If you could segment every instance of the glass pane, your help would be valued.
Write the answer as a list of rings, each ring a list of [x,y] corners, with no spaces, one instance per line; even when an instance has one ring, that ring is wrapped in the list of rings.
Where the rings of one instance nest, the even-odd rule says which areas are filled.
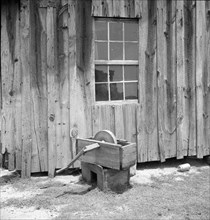
[[[125,59],[128,60],[138,60],[138,43],[125,43]]]
[[[96,101],[108,101],[108,84],[96,84],[95,87],[96,97]]]
[[[116,65],[114,66],[109,66],[109,69],[110,81],[121,81],[123,80],[122,71],[122,66],[118,66]]]
[[[138,97],[138,84],[136,83],[125,83],[125,99],[137,99]]]
[[[124,25],[125,31],[125,41],[138,41],[138,24],[136,23],[125,23],[125,27]]]
[[[95,82],[106,82],[108,81],[107,66],[100,65],[96,65],[95,68]]]
[[[98,60],[107,60],[108,58],[108,44],[105,42],[96,42],[95,47],[95,59]]]
[[[103,21],[96,21],[95,26],[95,39],[98,40],[106,40],[108,39],[107,22]]]
[[[125,66],[124,69],[124,75],[125,81],[134,80],[138,80],[138,66]]]
[[[122,23],[118,23],[116,22],[114,23],[110,23],[110,40],[113,40],[122,41],[123,37],[121,36],[123,36],[122,32],[123,34],[122,27]]]
[[[110,86],[111,100],[123,100],[123,84],[121,83],[111,83]]]
[[[110,60],[122,60],[123,58],[123,43],[110,43]]]

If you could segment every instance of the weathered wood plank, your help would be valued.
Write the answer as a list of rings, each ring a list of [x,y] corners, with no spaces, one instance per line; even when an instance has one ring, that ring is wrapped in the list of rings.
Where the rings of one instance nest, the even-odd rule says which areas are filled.
[[[206,50],[206,68],[205,72],[207,76],[208,79],[205,81],[204,79],[205,85],[205,106],[206,104],[205,109],[205,142],[206,148],[205,155],[210,155],[210,115],[210,61],[209,63],[210,57],[210,2],[208,1],[206,1],[205,10],[206,28],[206,41],[205,45],[207,45]],[[208,114],[208,118],[207,116]]]
[[[22,116],[21,95],[22,79],[22,75],[20,67],[21,66],[20,53],[20,17],[19,6],[18,2],[16,2],[15,7],[16,14],[15,29],[15,48],[14,59],[15,57],[14,64],[14,83],[13,87],[15,99],[14,114],[14,137],[15,157],[15,166],[16,170],[21,170],[21,157],[22,137],[22,122],[21,124]]]
[[[204,155],[206,150],[205,139],[205,118],[206,114],[205,109],[206,106],[205,101],[205,95],[206,97],[205,90],[205,81],[207,81],[207,71],[206,66],[207,68],[206,51],[207,45],[205,44],[207,35],[206,34],[206,22],[205,17],[206,19],[205,12],[205,1],[197,1],[196,4],[196,96],[197,118],[197,157],[202,159]]]
[[[196,139],[197,141],[196,134],[196,78],[195,74],[196,64],[196,16],[196,10],[195,6],[196,2],[195,0],[191,1],[187,1],[185,2],[189,4],[190,11],[189,9],[188,12],[190,14],[184,13],[187,18],[189,23],[187,24],[188,30],[184,29],[186,30],[185,35],[187,39],[187,36],[189,40],[188,43],[190,44],[185,44],[186,50],[189,55],[188,59],[188,55],[186,55],[186,63],[188,63],[184,66],[188,69],[189,81],[189,86],[191,90],[190,96],[191,98],[189,102],[189,108],[190,114],[189,112],[190,117],[189,122],[190,122],[189,135],[189,147],[188,154],[189,156],[194,155],[196,155]]]
[[[114,134],[115,130],[115,119],[114,110],[115,106],[109,105],[97,105],[92,107],[93,126],[93,137],[98,131],[105,130],[109,130],[113,132]],[[123,129],[122,127],[121,129]]]
[[[209,110],[210,106],[209,101],[210,100],[209,95],[209,85],[210,80],[209,73],[209,43],[210,39],[209,35],[209,25],[209,13],[210,7],[208,2],[202,1],[198,1],[200,2],[196,2],[196,96],[197,118],[197,158],[201,158],[206,155],[209,155],[210,141],[209,143],[210,138],[209,137],[210,126]]]
[[[39,104],[40,108],[39,113],[39,145],[40,161],[41,171],[47,171],[48,169],[48,137],[47,133],[48,131],[48,111],[47,104],[48,106],[47,95],[47,62],[47,26],[46,22],[47,14],[47,9],[43,8],[39,8],[37,12],[37,22],[40,26],[39,40],[40,44],[37,44],[37,48],[38,54],[41,56],[37,56],[38,61],[39,65],[37,66],[39,75],[38,74],[39,82],[37,85],[39,93],[38,98],[39,96]]]
[[[101,130],[100,117],[100,106],[98,105],[96,105],[92,107],[91,116],[92,114],[92,130],[93,136],[99,131]]]
[[[136,4],[135,5],[135,0],[124,0],[125,2],[123,6],[124,10],[124,16],[122,17],[127,17],[131,18],[136,17],[136,12],[135,8]]]
[[[30,177],[31,173],[31,155],[32,147],[31,114],[31,89],[30,85],[31,81],[31,70],[30,66],[31,62],[30,50],[31,50],[30,44],[31,42],[30,35],[31,27],[32,29],[30,22],[30,9],[31,5],[29,0],[23,0],[21,5],[20,22],[21,44],[20,57],[21,55],[21,67],[23,83],[22,88],[22,115],[25,117],[22,117],[22,153],[21,176],[24,177]]]
[[[147,150],[146,146],[144,142],[145,142],[143,138],[140,138],[142,133],[144,132],[144,120],[141,114],[143,107],[144,106],[139,104],[137,107],[136,112],[137,128],[136,127],[137,131],[137,158],[138,162],[146,162],[147,160]]]
[[[143,2],[145,1],[139,0],[135,0],[135,17],[140,18],[142,18],[143,8]]]
[[[71,154],[69,146],[70,146],[70,130],[69,132],[70,124],[70,117],[69,108],[70,110],[69,101],[69,81],[68,60],[68,45],[69,47],[68,38],[69,40],[68,33],[68,10],[65,10],[59,18],[59,31],[58,46],[59,68],[59,74],[60,72],[59,78],[60,94],[59,96],[61,100],[60,99],[61,117],[61,121],[58,125],[61,129],[60,128],[61,134],[61,142],[59,146],[57,142],[57,168],[60,168],[65,166],[68,162]],[[66,2],[68,1],[63,1],[61,6],[63,6],[68,3]]]
[[[95,163],[99,165],[119,170],[121,166],[121,160],[120,155],[121,157],[120,151],[121,145],[107,143],[103,143],[93,140],[83,139],[79,138],[77,139],[77,143],[78,151],[79,151],[84,147],[91,144],[96,143],[100,143],[100,148],[97,149],[89,152],[85,153],[85,155],[81,157],[81,161],[85,162],[94,163]]]
[[[122,105],[115,105],[114,110],[115,121],[114,119],[115,126],[115,130],[114,132],[117,139],[125,139],[124,130],[124,128],[125,124],[124,126],[123,113],[123,109]]]
[[[48,170],[47,153],[48,148],[47,133],[48,126],[47,119],[47,66],[46,67],[47,61],[47,41],[46,26],[47,8],[39,8],[35,5],[33,5],[31,16],[33,20],[30,22],[36,25],[36,30],[34,27],[32,30],[31,38],[32,56],[31,66],[32,68],[31,83],[32,91],[31,89],[32,99],[32,106],[31,110],[32,122],[32,168],[31,172],[42,172]],[[37,53],[34,52],[37,51]]]
[[[113,13],[112,16],[115,17],[120,17],[121,15],[121,4],[125,3],[124,2],[120,0],[113,0],[112,7],[113,7],[113,11],[112,9]]]
[[[156,1],[144,1],[142,4],[142,17],[139,22],[140,35],[139,37],[140,41],[139,56],[139,94],[139,102],[141,107],[138,108],[139,112],[140,122],[144,128],[139,130],[138,135],[139,143],[141,143],[141,147],[139,150],[139,162],[150,161],[159,159],[158,146],[157,121],[157,81],[156,58],[156,18]]]
[[[196,136],[195,103],[195,12],[194,1],[187,1],[183,2],[177,2],[177,125],[178,123],[177,132],[177,157],[178,159],[188,155],[191,156],[196,154]]]
[[[112,6],[111,8],[113,0],[104,0],[102,1],[101,2],[101,6],[100,4],[101,10],[103,12],[101,12],[104,17],[108,17],[112,14],[111,9],[112,11]]]
[[[92,16],[111,17],[133,18],[137,17],[141,17],[141,1],[139,0],[135,1],[137,0],[93,0],[92,3]]]
[[[38,6],[41,8],[53,7],[56,8],[56,7],[59,2],[60,1],[54,0],[39,0],[38,2]]]
[[[136,143],[128,143],[128,144],[124,146],[121,148],[122,160],[121,162],[122,166],[121,168],[124,169],[126,169],[130,167],[131,166],[135,165],[137,161],[136,162],[137,156],[137,152]]]
[[[114,106],[108,105],[101,105],[100,108],[100,114],[99,118],[101,127],[100,126],[100,130],[109,130],[113,132],[114,132],[114,123],[113,123],[115,119],[114,118]]]
[[[163,100],[164,92],[164,73],[166,68],[165,63],[163,59],[159,59],[159,57],[166,57],[166,46],[164,32],[165,28],[166,16],[166,11],[163,0],[157,2],[157,53],[158,61],[157,59],[158,65],[157,69],[158,85],[158,122],[159,142],[159,151],[161,163],[165,161],[164,136],[163,125],[164,127],[164,108],[163,110],[164,104]]]
[[[84,40],[84,49],[85,53],[84,54],[84,58],[85,86],[85,90],[87,106],[86,111],[87,119],[86,117],[87,124],[90,127],[87,127],[87,137],[93,136],[93,130],[92,121],[93,121],[92,117],[94,117],[94,116],[91,109],[93,104],[95,100],[95,87],[94,68],[94,50],[93,23],[93,18],[91,15],[91,11],[92,1],[90,0],[86,0],[84,3],[84,18],[85,16],[84,25],[84,34],[83,32]]]
[[[176,59],[176,53],[175,46],[176,48],[175,33],[176,33],[175,28],[175,7],[176,1],[168,1],[162,0],[157,2],[157,39],[158,73],[158,119],[159,137],[160,157],[162,162],[167,158],[176,156],[176,73],[175,69]]]
[[[40,133],[39,118],[40,112],[39,114],[40,108],[39,99],[39,84],[38,86],[39,78],[39,74],[37,69],[36,60],[37,62],[35,50],[36,51],[36,40],[35,28],[31,27],[30,32],[30,46],[31,50],[30,59],[31,77],[30,75],[31,80],[30,84],[31,88],[31,123],[32,141],[31,162],[31,172],[41,172],[40,155],[39,149],[40,145]],[[34,2],[35,1],[31,2],[30,19],[30,23],[35,25],[36,27],[36,32],[38,28],[36,20],[35,19],[36,8],[35,7]],[[43,114],[43,112],[40,113]]]
[[[141,18],[139,21],[139,105],[137,109],[137,132],[138,130],[137,136],[138,158],[138,162],[146,162],[148,157],[147,152],[148,147],[147,142],[147,138],[148,134],[146,132],[147,123],[147,119],[144,114],[147,114],[146,109],[148,109],[147,101],[146,92],[149,90],[145,91],[148,87],[146,83],[147,81],[145,77],[146,77],[148,73],[151,77],[153,75],[153,71],[151,72],[148,71],[148,67],[146,64],[146,62],[155,60],[154,59],[154,55],[152,55],[151,50],[147,51],[148,45],[148,41],[149,22],[148,18],[149,18],[148,12],[149,14],[149,8],[148,1],[143,1],[142,3],[141,1],[142,11]],[[153,59],[150,59],[150,53],[149,55],[150,52]],[[150,115],[151,119],[153,119],[153,115]],[[153,68],[153,62],[151,67]],[[152,90],[154,89],[152,88],[148,88]],[[152,110],[153,112],[153,109],[151,109],[150,114]],[[151,47],[153,51],[153,49],[155,48]],[[153,84],[153,79],[152,81],[152,86]],[[155,36],[150,35],[153,37]]]
[[[75,126],[78,130],[78,135],[81,137],[86,137],[87,133],[87,128],[88,126],[86,120],[88,111],[86,112],[87,107],[87,103],[85,99],[86,96],[85,91],[85,77],[83,65],[83,57],[82,53],[83,41],[83,20],[84,22],[83,15],[83,5],[81,1],[72,0],[68,2],[68,9],[69,17],[68,21],[69,31],[69,63],[70,85],[70,129],[73,129]],[[75,155],[76,151],[75,140],[71,145],[73,156]]]
[[[55,44],[56,16],[55,18],[56,13],[54,8],[48,6],[47,11],[47,64],[47,77],[48,87],[47,85],[48,91],[48,175],[53,178],[54,174],[56,165],[56,115],[56,110],[55,103],[57,102],[56,91],[57,93],[56,76],[57,72],[56,71],[56,49]]]
[[[1,9],[1,60],[2,82],[2,124],[2,153],[8,152],[8,157],[9,163],[8,169],[12,171],[15,167],[14,160],[14,151],[15,153],[14,144],[14,113],[15,99],[16,95],[14,95],[14,78],[15,48],[14,50],[15,45],[16,33],[15,24],[17,13],[15,3],[8,2],[4,2]]]
[[[128,142],[136,143],[137,132],[136,129],[136,110],[137,104],[127,104],[123,105],[123,112],[124,128],[125,140],[130,141]]]
[[[92,15],[95,16],[102,16],[102,7],[101,0],[92,0]]]
[[[74,0],[72,0],[68,2],[68,28],[69,36],[69,59],[68,64],[69,68],[70,84],[70,122],[71,150],[71,159],[75,158],[76,152],[76,143],[75,138],[77,137],[78,133],[78,123],[77,125],[78,120],[77,115],[78,113],[76,109],[78,106],[80,109],[80,95],[78,90],[79,82],[77,74],[77,68],[76,41],[76,20],[77,6],[77,2]],[[78,100],[78,104],[77,102],[76,100]],[[76,135],[73,134],[76,133]]]
[[[188,147],[189,129],[189,117],[187,112],[188,108],[186,93],[188,89],[188,82],[186,82],[185,71],[184,42],[185,44],[184,33],[184,26],[185,28],[184,21],[185,23],[184,16],[184,2],[182,1],[178,1],[177,4],[177,14],[176,18],[177,30],[177,83],[177,122],[178,120],[177,127],[177,159],[181,159],[182,158],[186,155]]]

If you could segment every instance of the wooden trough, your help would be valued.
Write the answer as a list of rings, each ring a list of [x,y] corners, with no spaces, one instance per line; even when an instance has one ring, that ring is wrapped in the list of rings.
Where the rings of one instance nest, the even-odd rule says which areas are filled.
[[[89,183],[96,182],[98,188],[104,191],[109,189],[115,191],[120,191],[126,189],[129,184],[130,176],[130,167],[136,164],[136,144],[128,142],[124,140],[116,140],[115,143],[110,143],[98,140],[95,140],[96,135],[94,138],[83,139],[81,138],[77,138],[77,151],[79,152],[87,146],[90,146],[98,143],[99,147],[91,151],[88,151],[79,158],[81,162],[82,174],[83,179]]]
[[[137,152],[136,151],[136,144],[134,143],[126,142],[128,141],[117,140],[117,144],[109,143],[96,140],[92,138],[85,139],[79,138],[77,138],[77,152],[81,151],[83,147],[96,143],[98,143],[100,147],[92,151],[86,153],[82,156],[80,158],[81,161],[93,164],[96,164],[105,167],[118,170],[123,170],[127,169],[132,166],[135,165]]]
[[[104,130],[99,132],[92,138],[83,139],[78,137],[76,142],[77,150],[77,154],[69,164],[68,166],[56,171],[56,174],[58,174],[66,169],[75,163],[75,161],[79,159],[81,161],[82,175],[83,179],[89,183],[97,183],[98,188],[104,191],[110,189],[114,191],[121,191],[127,188],[129,184],[130,176],[130,167],[136,164],[136,144],[123,140],[117,140],[112,132]]]

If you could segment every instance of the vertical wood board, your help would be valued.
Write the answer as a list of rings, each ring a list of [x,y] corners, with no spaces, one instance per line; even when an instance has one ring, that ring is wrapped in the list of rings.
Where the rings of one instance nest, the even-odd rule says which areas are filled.
[[[26,0],[22,1],[20,19],[21,47],[21,67],[23,83],[22,90],[22,115],[25,115],[22,118],[22,155],[21,172],[21,176],[24,177],[30,177],[31,173],[31,155],[32,147],[31,114],[31,90],[30,86],[31,80],[31,70],[30,66],[31,62],[30,49],[31,51],[30,42],[31,44],[30,31],[31,22],[30,17],[30,11],[31,7],[30,2],[31,1]]]
[[[139,41],[139,76],[139,101],[140,107],[138,108],[139,112],[139,123],[142,123],[143,129],[139,129],[138,136],[138,140],[141,144],[141,148],[139,150],[139,161],[156,160],[159,158],[158,147],[157,124],[157,89],[156,52],[156,14],[156,1],[150,2],[145,1],[142,3],[143,7],[142,17],[139,22],[139,34],[140,32]]]
[[[55,18],[55,9],[51,7],[48,7],[47,10],[47,68],[48,100],[48,175],[53,178],[54,174],[56,165],[56,115],[56,109],[55,105],[57,100],[56,94],[57,90],[56,79],[56,65],[55,61],[56,57],[55,38]]]

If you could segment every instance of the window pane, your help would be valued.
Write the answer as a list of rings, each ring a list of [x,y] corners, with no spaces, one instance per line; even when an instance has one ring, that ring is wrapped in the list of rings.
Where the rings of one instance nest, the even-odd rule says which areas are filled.
[[[123,37],[121,36],[123,36],[122,32],[123,34],[122,27],[122,23],[114,22],[115,23],[110,23],[110,40],[113,40],[122,41]]]
[[[138,97],[138,84],[136,83],[125,83],[125,98],[126,100],[131,99],[137,99]]]
[[[121,83],[111,83],[110,86],[111,100],[123,100],[123,84]]]
[[[106,82],[108,81],[107,66],[100,65],[96,65],[95,68],[95,82]]]
[[[108,101],[108,84],[96,84],[95,87],[96,97],[96,101]]]
[[[96,42],[95,47],[95,59],[98,60],[107,60],[108,58],[108,44],[105,42]]]
[[[138,43],[125,43],[125,59],[128,60],[138,60]]]
[[[125,23],[125,41],[138,41],[138,24],[136,23]]]
[[[96,21],[95,24],[95,39],[98,40],[107,40],[108,38],[107,23],[108,22],[100,21]]]
[[[125,81],[134,80],[138,80],[138,66],[125,66],[124,69],[124,75]]]
[[[123,58],[123,43],[110,43],[110,60],[122,60]]]
[[[123,80],[122,71],[122,66],[117,66],[117,65],[115,66],[110,66],[109,69],[110,81],[121,81]]]

